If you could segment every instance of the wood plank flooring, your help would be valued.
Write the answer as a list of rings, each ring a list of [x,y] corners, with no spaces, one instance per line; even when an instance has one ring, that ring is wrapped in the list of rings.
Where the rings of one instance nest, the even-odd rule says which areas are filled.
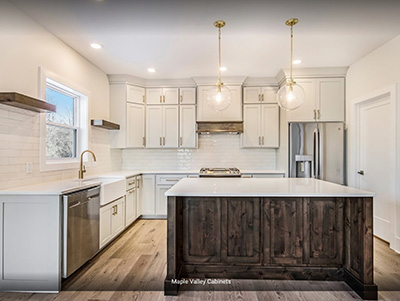
[[[193,290],[194,286],[183,286],[178,297],[163,297],[163,285],[166,269],[166,220],[139,220],[122,234],[118,239],[99,254],[91,261],[63,283],[63,291],[58,294],[6,293],[0,293],[0,300],[11,300],[30,301],[43,300],[48,301],[65,300],[90,301],[158,300],[270,300],[289,301],[324,300],[328,301],[361,300],[361,298],[342,282],[307,281],[243,280],[232,280],[232,284],[223,286],[214,285],[196,286],[197,291]],[[375,255],[374,259],[375,273],[375,281],[379,288],[379,300],[400,300],[400,255],[392,251],[385,242],[375,238],[374,243]]]

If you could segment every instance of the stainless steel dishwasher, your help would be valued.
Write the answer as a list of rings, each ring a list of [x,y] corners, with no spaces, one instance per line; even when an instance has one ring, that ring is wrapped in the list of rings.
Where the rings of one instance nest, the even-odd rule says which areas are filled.
[[[95,255],[99,250],[99,229],[100,193],[100,186],[64,195],[63,196],[63,250],[62,277],[66,278],[69,276]]]

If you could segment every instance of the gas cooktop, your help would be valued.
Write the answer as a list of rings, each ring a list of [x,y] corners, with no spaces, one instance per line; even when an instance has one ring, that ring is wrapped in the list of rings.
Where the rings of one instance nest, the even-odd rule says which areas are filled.
[[[200,177],[241,177],[241,173],[239,169],[237,168],[201,168],[199,174]]]

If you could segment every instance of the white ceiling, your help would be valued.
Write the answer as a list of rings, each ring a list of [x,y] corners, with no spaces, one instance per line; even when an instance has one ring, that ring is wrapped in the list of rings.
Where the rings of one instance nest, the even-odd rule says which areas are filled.
[[[300,21],[294,28],[294,57],[302,60],[300,67],[319,67],[348,66],[400,33],[400,0],[352,0],[308,1],[294,0],[272,1],[200,0],[196,1],[150,0],[105,0],[101,2],[93,0],[37,0],[33,1],[19,0],[10,0],[22,10],[70,46],[108,74],[128,74],[148,79],[153,78],[188,78],[194,76],[211,76],[217,73],[217,30],[213,25],[214,20],[222,19],[228,23],[222,30],[222,65],[229,69],[222,75],[243,75],[255,77],[274,77],[280,69],[289,67],[290,34],[289,29],[284,23],[288,18],[297,17]],[[94,50],[88,45],[95,41],[103,45],[102,50]],[[147,67],[155,67],[158,71],[153,74],[147,72]]]

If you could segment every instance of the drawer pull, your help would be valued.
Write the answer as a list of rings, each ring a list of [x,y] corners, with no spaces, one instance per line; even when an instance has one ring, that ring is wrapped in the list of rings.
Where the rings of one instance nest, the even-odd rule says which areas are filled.
[[[174,181],[175,182],[181,180],[179,179],[167,179],[164,181]]]
[[[128,185],[132,185],[135,184],[135,181],[130,181],[132,182],[128,182]]]

